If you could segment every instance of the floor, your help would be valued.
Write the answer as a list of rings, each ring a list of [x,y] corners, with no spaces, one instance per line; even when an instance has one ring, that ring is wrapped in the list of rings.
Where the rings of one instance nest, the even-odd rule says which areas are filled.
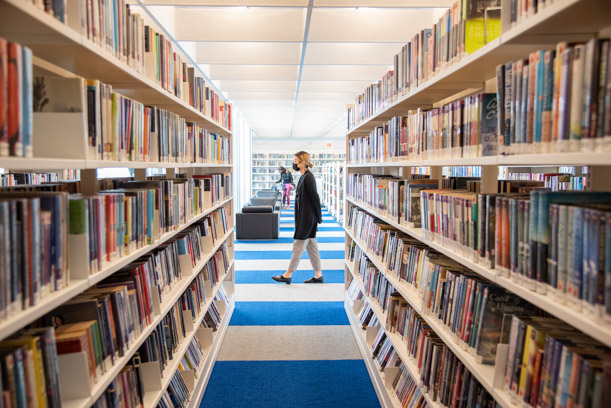
[[[283,273],[288,265],[291,255],[294,227],[293,208],[282,211],[280,222],[280,238],[276,241],[236,241],[236,307],[200,407],[380,407],[364,363],[358,349],[343,306],[344,292],[344,231],[327,212],[323,211],[323,222],[317,234],[325,284],[304,284],[303,281],[313,276],[311,265],[305,253],[290,285],[271,281],[271,276]]]

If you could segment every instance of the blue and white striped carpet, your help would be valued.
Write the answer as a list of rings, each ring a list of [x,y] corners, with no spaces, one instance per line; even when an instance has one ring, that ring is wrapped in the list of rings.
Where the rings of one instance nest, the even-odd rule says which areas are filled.
[[[323,211],[323,224],[319,226],[318,241],[325,280],[325,284],[304,284],[314,273],[305,252],[290,286],[271,280],[271,276],[284,273],[291,257],[294,227],[294,211],[282,210],[280,239],[276,241],[236,241],[235,263],[236,307],[200,407],[274,408],[279,407],[375,407],[380,406],[365,365],[359,352],[343,306],[344,292],[344,231],[327,212]]]

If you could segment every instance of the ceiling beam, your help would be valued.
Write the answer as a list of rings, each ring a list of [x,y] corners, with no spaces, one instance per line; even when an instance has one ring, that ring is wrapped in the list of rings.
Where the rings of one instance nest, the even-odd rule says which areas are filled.
[[[313,6],[314,0],[309,0],[306,15],[306,20],[305,24],[301,55],[298,73],[297,84],[295,96],[295,101],[293,111],[293,115],[292,119],[291,130],[289,138],[292,138],[295,118],[297,106],[297,102],[299,97],[300,86],[306,52],[307,45],[312,13]]]
[[[346,123],[347,117],[347,113],[346,113],[333,125],[321,136],[321,139],[328,135],[330,132],[343,122]],[[331,140],[336,138],[330,138],[326,140]],[[345,138],[341,138],[344,140],[345,140]]]

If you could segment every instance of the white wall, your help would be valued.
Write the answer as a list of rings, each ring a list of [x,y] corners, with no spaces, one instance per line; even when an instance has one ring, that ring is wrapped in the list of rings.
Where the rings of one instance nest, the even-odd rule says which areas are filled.
[[[346,149],[345,144],[345,139],[303,139],[299,138],[287,139],[267,139],[253,138],[252,145],[252,151],[255,153],[283,153],[290,154],[295,153],[301,150],[305,150],[309,153],[345,153]],[[332,147],[327,147],[328,142],[332,144]]]
[[[234,126],[233,133],[233,152],[234,174],[234,212],[238,212],[242,208],[243,204],[249,200],[251,196],[252,151],[251,146],[251,129],[249,124],[237,108],[233,110],[233,122]]]
[[[174,38],[176,38],[176,10],[174,7],[154,6],[147,6],[148,9],[155,17],[167,32]]]

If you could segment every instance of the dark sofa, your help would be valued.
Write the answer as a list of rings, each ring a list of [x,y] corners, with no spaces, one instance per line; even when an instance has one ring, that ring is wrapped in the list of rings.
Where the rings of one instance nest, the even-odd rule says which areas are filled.
[[[277,239],[279,235],[279,205],[278,196],[275,192],[269,196],[260,196],[252,197],[250,201],[243,207],[241,212],[236,214],[236,237],[238,240],[259,239]]]

